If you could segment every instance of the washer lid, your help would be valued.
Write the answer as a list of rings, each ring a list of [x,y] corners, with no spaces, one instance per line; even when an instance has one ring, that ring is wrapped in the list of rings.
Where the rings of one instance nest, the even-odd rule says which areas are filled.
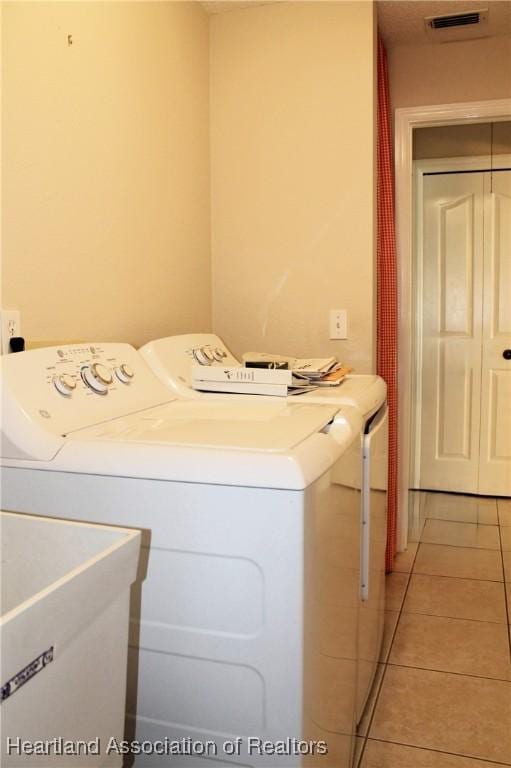
[[[71,433],[54,459],[45,465],[43,469],[114,476],[123,478],[293,490],[302,490],[333,468],[339,458],[352,446],[360,457],[362,421],[360,414],[348,406],[340,408],[314,404],[297,404],[272,400],[267,403],[250,403],[243,407],[240,403],[179,401],[156,407]],[[336,482],[346,483],[336,475]],[[19,467],[25,462],[15,462]]]
[[[290,403],[286,400],[278,401],[245,403],[207,400],[203,401],[175,401],[137,413],[117,418],[102,424],[76,431],[67,436],[72,439],[109,441],[221,449],[232,451],[270,452],[275,453],[289,452],[312,435],[320,432],[334,419],[339,406],[308,403]]]

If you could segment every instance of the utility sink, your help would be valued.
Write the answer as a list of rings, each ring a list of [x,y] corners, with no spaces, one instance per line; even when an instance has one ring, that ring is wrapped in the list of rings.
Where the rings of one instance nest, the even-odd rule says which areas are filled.
[[[123,740],[126,681],[130,586],[136,578],[141,536],[140,531],[4,512],[0,512],[1,567],[0,576],[0,763],[3,768],[49,766],[122,766],[122,760],[117,751],[107,747]]]

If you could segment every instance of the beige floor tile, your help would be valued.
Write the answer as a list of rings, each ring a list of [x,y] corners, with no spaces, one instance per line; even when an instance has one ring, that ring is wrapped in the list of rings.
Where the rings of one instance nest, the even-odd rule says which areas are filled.
[[[507,680],[511,680],[511,666],[509,658],[509,651],[507,626],[486,622],[402,613],[388,662],[393,664]]]
[[[386,610],[392,610],[399,611],[401,607],[409,578],[409,574],[394,572],[386,576],[386,582],[385,605]]]
[[[507,526],[507,527],[504,526],[500,528],[500,532],[501,540],[502,550],[506,552],[511,552],[511,527]]]
[[[389,666],[386,671],[369,734],[371,738],[458,754],[507,763],[511,762],[511,683],[461,675]]]
[[[505,582],[511,582],[511,552],[503,552],[502,554],[504,566]]]
[[[380,690],[383,677],[386,668],[386,664],[378,664],[372,687],[364,710],[363,715],[357,728],[357,735],[361,737],[367,736],[367,734],[376,703]]]
[[[355,740],[353,756],[353,768],[358,768],[360,764],[360,760],[364,746],[365,742],[365,738],[357,737],[356,736]]]
[[[421,538],[421,542],[427,543],[490,549],[500,549],[500,544],[498,526],[486,525],[479,525],[471,523],[464,523],[427,519]]]
[[[506,509],[502,512],[499,508],[499,523],[501,527],[511,527],[511,509]]]
[[[414,518],[409,521],[408,534],[408,538],[409,542],[416,543],[420,541],[424,527],[426,522],[426,518]]]
[[[386,610],[381,652],[380,655],[380,661],[384,662],[386,661],[393,641],[394,633],[399,617],[399,611]]]
[[[396,554],[393,564],[393,571],[408,573],[411,571],[418,547],[418,542],[409,542],[407,550],[403,552]]]
[[[497,512],[497,504],[495,498],[490,498],[439,493],[427,493],[425,512],[427,518],[461,522],[496,525],[498,521]]]
[[[413,572],[432,575],[479,579],[493,581],[503,581],[501,553],[497,550],[473,549],[465,547],[459,547],[429,544],[421,544],[415,562]]]
[[[338,733],[324,730],[313,721],[305,719],[304,726],[304,732],[306,740],[317,741],[325,741],[328,749],[328,753],[324,758],[313,755],[306,757],[300,762],[301,768],[316,768],[321,765],[324,768],[339,768],[339,766],[349,766],[353,756],[353,751],[355,746],[353,737],[347,734]],[[166,762],[161,762],[161,760],[157,760],[152,764],[157,768],[167,766],[170,768],[173,764],[173,758]],[[198,761],[192,760],[191,765],[199,766]],[[148,762],[144,761],[145,765],[150,765],[151,760]],[[185,765],[180,760],[178,764]],[[233,763],[233,766],[240,764]],[[209,763],[213,762],[208,760]]]
[[[505,607],[504,585],[502,583],[455,578],[419,575],[412,575],[403,608],[403,612],[494,622],[507,623]]]
[[[506,527],[511,526],[511,499],[506,499],[498,498],[497,501],[498,514],[499,524]]]
[[[408,517],[408,538],[409,542],[418,542],[420,538],[425,522],[425,509],[427,493],[423,491],[410,491],[409,494]]]
[[[395,744],[376,741],[369,739],[366,744],[363,759],[359,768],[496,768],[495,764],[470,758]]]

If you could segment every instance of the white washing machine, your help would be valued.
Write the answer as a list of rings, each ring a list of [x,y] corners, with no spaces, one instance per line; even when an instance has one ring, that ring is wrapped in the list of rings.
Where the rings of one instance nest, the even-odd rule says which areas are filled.
[[[338,387],[322,388],[289,398],[294,402],[352,406],[361,413],[364,423],[362,442],[363,466],[362,470],[363,482],[361,521],[361,604],[359,645],[359,675],[357,699],[357,721],[361,719],[376,671],[382,643],[384,620],[385,586],[386,511],[388,423],[386,398],[386,385],[381,377],[373,375],[350,375]],[[267,397],[199,392],[193,389],[191,383],[192,366],[236,366],[241,365],[221,339],[213,334],[187,334],[151,341],[139,350],[151,368],[169,389],[184,398],[215,400],[259,400]]]
[[[352,759],[359,667],[357,643],[359,613],[360,439],[362,420],[353,408],[302,402],[178,400],[152,373],[140,355],[129,345],[108,343],[34,350],[10,355],[1,359],[2,411],[2,506],[8,510],[143,529],[142,563],[132,598],[127,712],[129,736],[125,744],[101,744],[101,749],[125,750],[125,764],[217,768],[222,765],[293,767],[310,763],[331,768],[349,768]]]

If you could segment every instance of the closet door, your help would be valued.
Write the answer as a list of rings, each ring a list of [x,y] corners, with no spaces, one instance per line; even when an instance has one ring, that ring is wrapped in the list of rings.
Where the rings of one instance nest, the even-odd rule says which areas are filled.
[[[473,493],[478,493],[482,329],[483,265],[483,206],[484,176],[483,172],[429,175],[424,178],[422,235],[422,344],[420,438],[420,488]]]
[[[485,174],[484,233],[484,306],[482,362],[480,460],[479,471],[479,493],[495,495],[511,495],[511,358],[511,312],[511,171],[500,171],[492,174]]]

